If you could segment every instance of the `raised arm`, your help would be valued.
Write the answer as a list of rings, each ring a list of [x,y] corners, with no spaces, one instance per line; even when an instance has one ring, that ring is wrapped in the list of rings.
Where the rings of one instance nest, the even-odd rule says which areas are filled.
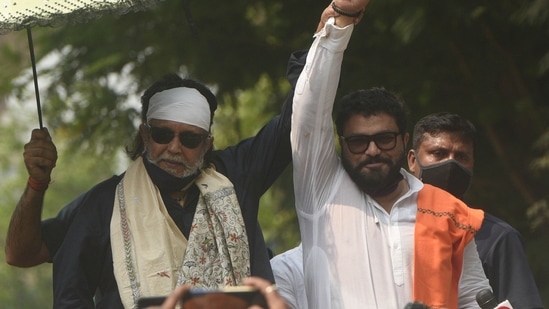
[[[335,151],[335,144],[333,130],[332,112],[341,70],[343,55],[351,36],[354,26],[362,17],[362,12],[369,1],[365,0],[339,1],[333,2],[323,11],[315,39],[309,51],[305,67],[299,78],[295,91],[292,120],[291,143],[293,156],[294,178],[294,186],[296,198],[296,206],[298,210],[307,213],[314,213],[318,207],[322,207],[324,201],[329,191],[324,189],[329,186],[338,170],[339,160]]]
[[[57,158],[57,151],[55,146],[47,129],[33,129],[30,141],[25,145],[23,157],[29,176],[25,190],[20,199],[12,215],[6,239],[5,251],[7,263],[14,266],[23,267],[31,267],[51,260],[50,254],[41,237],[41,218],[44,196],[49,184],[51,180],[51,173],[56,164]]]

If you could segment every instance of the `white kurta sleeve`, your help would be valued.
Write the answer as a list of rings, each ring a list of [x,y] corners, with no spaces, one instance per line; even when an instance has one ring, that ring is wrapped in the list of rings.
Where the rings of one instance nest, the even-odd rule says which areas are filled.
[[[304,268],[304,277],[309,309],[336,308],[341,306],[332,306],[331,283],[333,261],[324,250],[326,236],[323,232],[326,222],[326,217],[321,215],[328,207],[330,197],[338,186],[337,181],[337,174],[341,172],[340,162],[334,146],[334,128],[332,118],[332,110],[339,81],[343,54],[349,41],[354,25],[341,28],[335,26],[333,18],[328,21],[323,29],[315,35],[315,39],[308,53],[305,66],[298,80],[294,94],[291,134],[294,180],[294,188],[297,212],[300,223],[300,229],[303,242]]]
[[[469,308],[480,308],[476,300],[476,296],[479,291],[486,289],[491,289],[489,282],[485,275],[480,258],[479,257],[475,241],[473,240],[465,247],[464,252],[463,267],[459,285],[458,305],[460,309]]]
[[[296,197],[296,206],[298,210],[308,214],[314,213],[318,208],[322,206],[330,193],[330,184],[337,169],[339,161],[334,145],[334,130],[332,118],[332,111],[339,80],[343,55],[352,33],[354,25],[350,25],[344,28],[339,28],[333,24],[333,18],[328,21],[323,29],[315,35],[315,39],[309,51],[304,69],[299,77],[294,95],[291,136],[294,172],[294,186]]]

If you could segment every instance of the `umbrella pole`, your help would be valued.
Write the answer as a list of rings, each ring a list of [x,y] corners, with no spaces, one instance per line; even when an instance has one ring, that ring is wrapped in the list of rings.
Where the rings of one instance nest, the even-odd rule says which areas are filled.
[[[31,27],[29,26],[25,29],[27,30],[27,34],[30,54],[33,73],[34,82],[37,107],[38,112],[39,124],[40,129],[44,128],[43,127],[42,116],[39,91],[37,74],[35,57],[34,53],[33,40],[32,41]]]

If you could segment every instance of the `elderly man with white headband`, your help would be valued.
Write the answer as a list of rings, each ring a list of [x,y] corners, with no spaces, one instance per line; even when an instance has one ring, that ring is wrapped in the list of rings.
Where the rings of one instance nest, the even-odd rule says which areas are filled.
[[[132,145],[125,149],[132,161],[123,175],[117,175],[97,185],[63,208],[56,217],[40,222],[43,197],[50,182],[57,155],[47,129],[33,130],[31,140],[25,147],[24,159],[29,173],[27,187],[12,216],[6,247],[7,262],[16,266],[27,267],[53,260],[54,308],[134,308],[139,297],[169,295],[176,286],[217,287],[242,284],[244,277],[255,276],[274,281],[269,262],[269,256],[257,218],[260,197],[272,184],[291,161],[289,137],[292,93],[287,98],[280,114],[265,125],[257,135],[224,150],[213,150],[213,139],[210,130],[217,101],[209,89],[200,83],[173,74],[165,77],[148,88],[142,97],[142,122]],[[305,59],[292,57],[288,70],[288,77],[294,85]]]

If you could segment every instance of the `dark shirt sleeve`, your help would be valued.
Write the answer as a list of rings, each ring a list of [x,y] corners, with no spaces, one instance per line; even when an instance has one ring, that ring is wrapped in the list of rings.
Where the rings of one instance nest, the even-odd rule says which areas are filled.
[[[291,161],[291,148],[289,138],[291,122],[293,90],[304,65],[307,51],[299,51],[292,54],[289,61],[287,71],[287,77],[292,87],[282,106],[280,115],[276,116],[264,126],[254,137],[248,138],[235,145],[215,153],[214,160],[217,170],[229,178],[238,190],[242,188],[253,188],[253,193],[258,199],[270,187]]]
[[[306,53],[301,51],[292,54],[288,66],[287,75],[292,88],[283,105],[280,114],[267,123],[255,136],[244,140],[237,144],[216,153],[214,160],[217,170],[225,175],[233,182],[244,212],[257,219],[257,210],[259,199],[270,187],[291,161],[291,148],[289,138],[291,123],[293,89],[304,64]],[[250,203],[242,203],[242,196],[253,197]]]
[[[42,221],[42,239],[52,256],[54,256],[61,244],[68,228],[78,210],[78,208],[86,194],[82,194],[74,200],[62,208],[56,217],[47,219]]]
[[[52,257],[55,255],[64,239],[68,229],[83,202],[87,197],[89,193],[93,191],[93,188],[87,192],[82,194],[61,209],[55,217],[43,220],[41,226],[42,240],[47,247]],[[96,187],[101,187],[104,183],[113,182],[117,182],[122,178],[119,176],[114,176],[109,179],[97,185]]]
[[[234,186],[242,211],[249,239],[252,264],[252,274],[261,276],[267,279],[273,279],[272,272],[270,268],[269,258],[262,234],[257,221],[259,201],[262,195],[266,192],[285,169],[291,161],[291,148],[289,134],[290,134],[292,109],[293,89],[305,62],[306,52],[301,51],[293,54],[290,59],[287,70],[287,77],[291,85],[292,89],[286,98],[280,114],[267,123],[255,136],[244,140],[237,144],[215,153],[213,160],[216,169],[230,179]]]
[[[475,239],[484,270],[496,297],[499,303],[507,299],[515,309],[519,309],[544,308],[535,282],[527,261],[521,236],[518,231],[500,219],[488,214],[486,214],[483,224]]]

